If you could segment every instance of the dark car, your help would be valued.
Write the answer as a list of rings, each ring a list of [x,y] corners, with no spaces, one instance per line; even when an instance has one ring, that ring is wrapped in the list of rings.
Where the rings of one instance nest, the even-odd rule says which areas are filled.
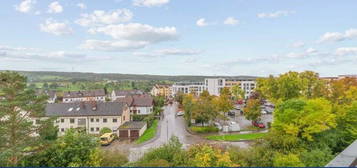
[[[228,114],[230,116],[235,116],[235,112],[231,111],[229,111]]]
[[[262,122],[258,121],[252,121],[252,125],[256,127],[263,128],[265,128],[265,126]]]

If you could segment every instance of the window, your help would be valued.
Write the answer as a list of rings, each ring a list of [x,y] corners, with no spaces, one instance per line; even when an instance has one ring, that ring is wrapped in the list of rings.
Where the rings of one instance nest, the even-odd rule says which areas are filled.
[[[64,123],[64,119],[61,119],[61,123]]]
[[[39,124],[40,122],[40,120],[38,119],[36,119],[35,124]]]
[[[61,128],[61,132],[64,132],[64,128]]]
[[[75,119],[73,118],[71,118],[70,121],[70,123],[75,123]]]
[[[97,117],[96,122],[99,122],[99,118],[98,119]]]
[[[91,132],[94,132],[94,128],[92,127],[90,128]]]
[[[96,131],[99,131],[99,127],[96,127]]]
[[[123,116],[123,120],[125,121],[125,116]]]
[[[103,123],[106,123],[107,121],[107,119],[105,118],[103,118]]]
[[[114,117],[113,122],[116,123],[117,121],[116,117],[115,119]]]
[[[94,122],[94,118],[91,118],[90,121],[93,122]]]

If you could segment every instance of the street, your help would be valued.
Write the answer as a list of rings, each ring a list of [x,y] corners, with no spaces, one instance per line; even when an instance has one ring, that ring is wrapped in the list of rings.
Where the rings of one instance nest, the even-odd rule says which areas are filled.
[[[174,136],[178,137],[184,148],[192,144],[196,144],[205,142],[206,143],[210,143],[239,146],[240,147],[245,148],[249,146],[249,144],[245,142],[213,142],[205,139],[199,136],[190,134],[186,131],[185,126],[185,122],[183,117],[176,117],[175,115],[178,107],[176,103],[169,105],[164,107],[164,118],[159,122],[158,133],[157,137],[153,137],[155,138],[143,144],[132,146],[129,150],[130,153],[128,157],[129,161],[135,161],[142,157],[144,154],[146,152],[152,148],[156,148],[168,142],[171,137]]]

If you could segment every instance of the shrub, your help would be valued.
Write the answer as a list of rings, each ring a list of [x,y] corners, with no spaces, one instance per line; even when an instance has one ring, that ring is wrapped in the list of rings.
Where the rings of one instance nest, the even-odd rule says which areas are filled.
[[[198,133],[205,133],[218,132],[219,130],[219,129],[213,126],[201,127],[196,126],[192,126],[191,128],[190,126],[191,131]]]
[[[128,158],[124,155],[118,151],[102,151],[101,154],[101,161],[100,166],[105,167],[120,167],[127,163],[128,162]]]
[[[110,133],[113,131],[109,128],[105,127],[100,130],[100,135],[102,135],[106,133]]]

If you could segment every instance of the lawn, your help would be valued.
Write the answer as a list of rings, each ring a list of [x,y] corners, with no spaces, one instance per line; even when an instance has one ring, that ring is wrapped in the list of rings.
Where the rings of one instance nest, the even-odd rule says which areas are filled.
[[[266,133],[252,133],[248,134],[235,134],[219,135],[215,135],[207,136],[206,138],[210,140],[225,141],[231,141],[248,140],[252,140],[260,138],[266,135]]]
[[[155,137],[157,130],[158,124],[158,120],[155,120],[151,126],[151,127],[147,129],[141,137],[135,141],[136,144],[140,144],[149,140],[153,138],[154,137]]]

